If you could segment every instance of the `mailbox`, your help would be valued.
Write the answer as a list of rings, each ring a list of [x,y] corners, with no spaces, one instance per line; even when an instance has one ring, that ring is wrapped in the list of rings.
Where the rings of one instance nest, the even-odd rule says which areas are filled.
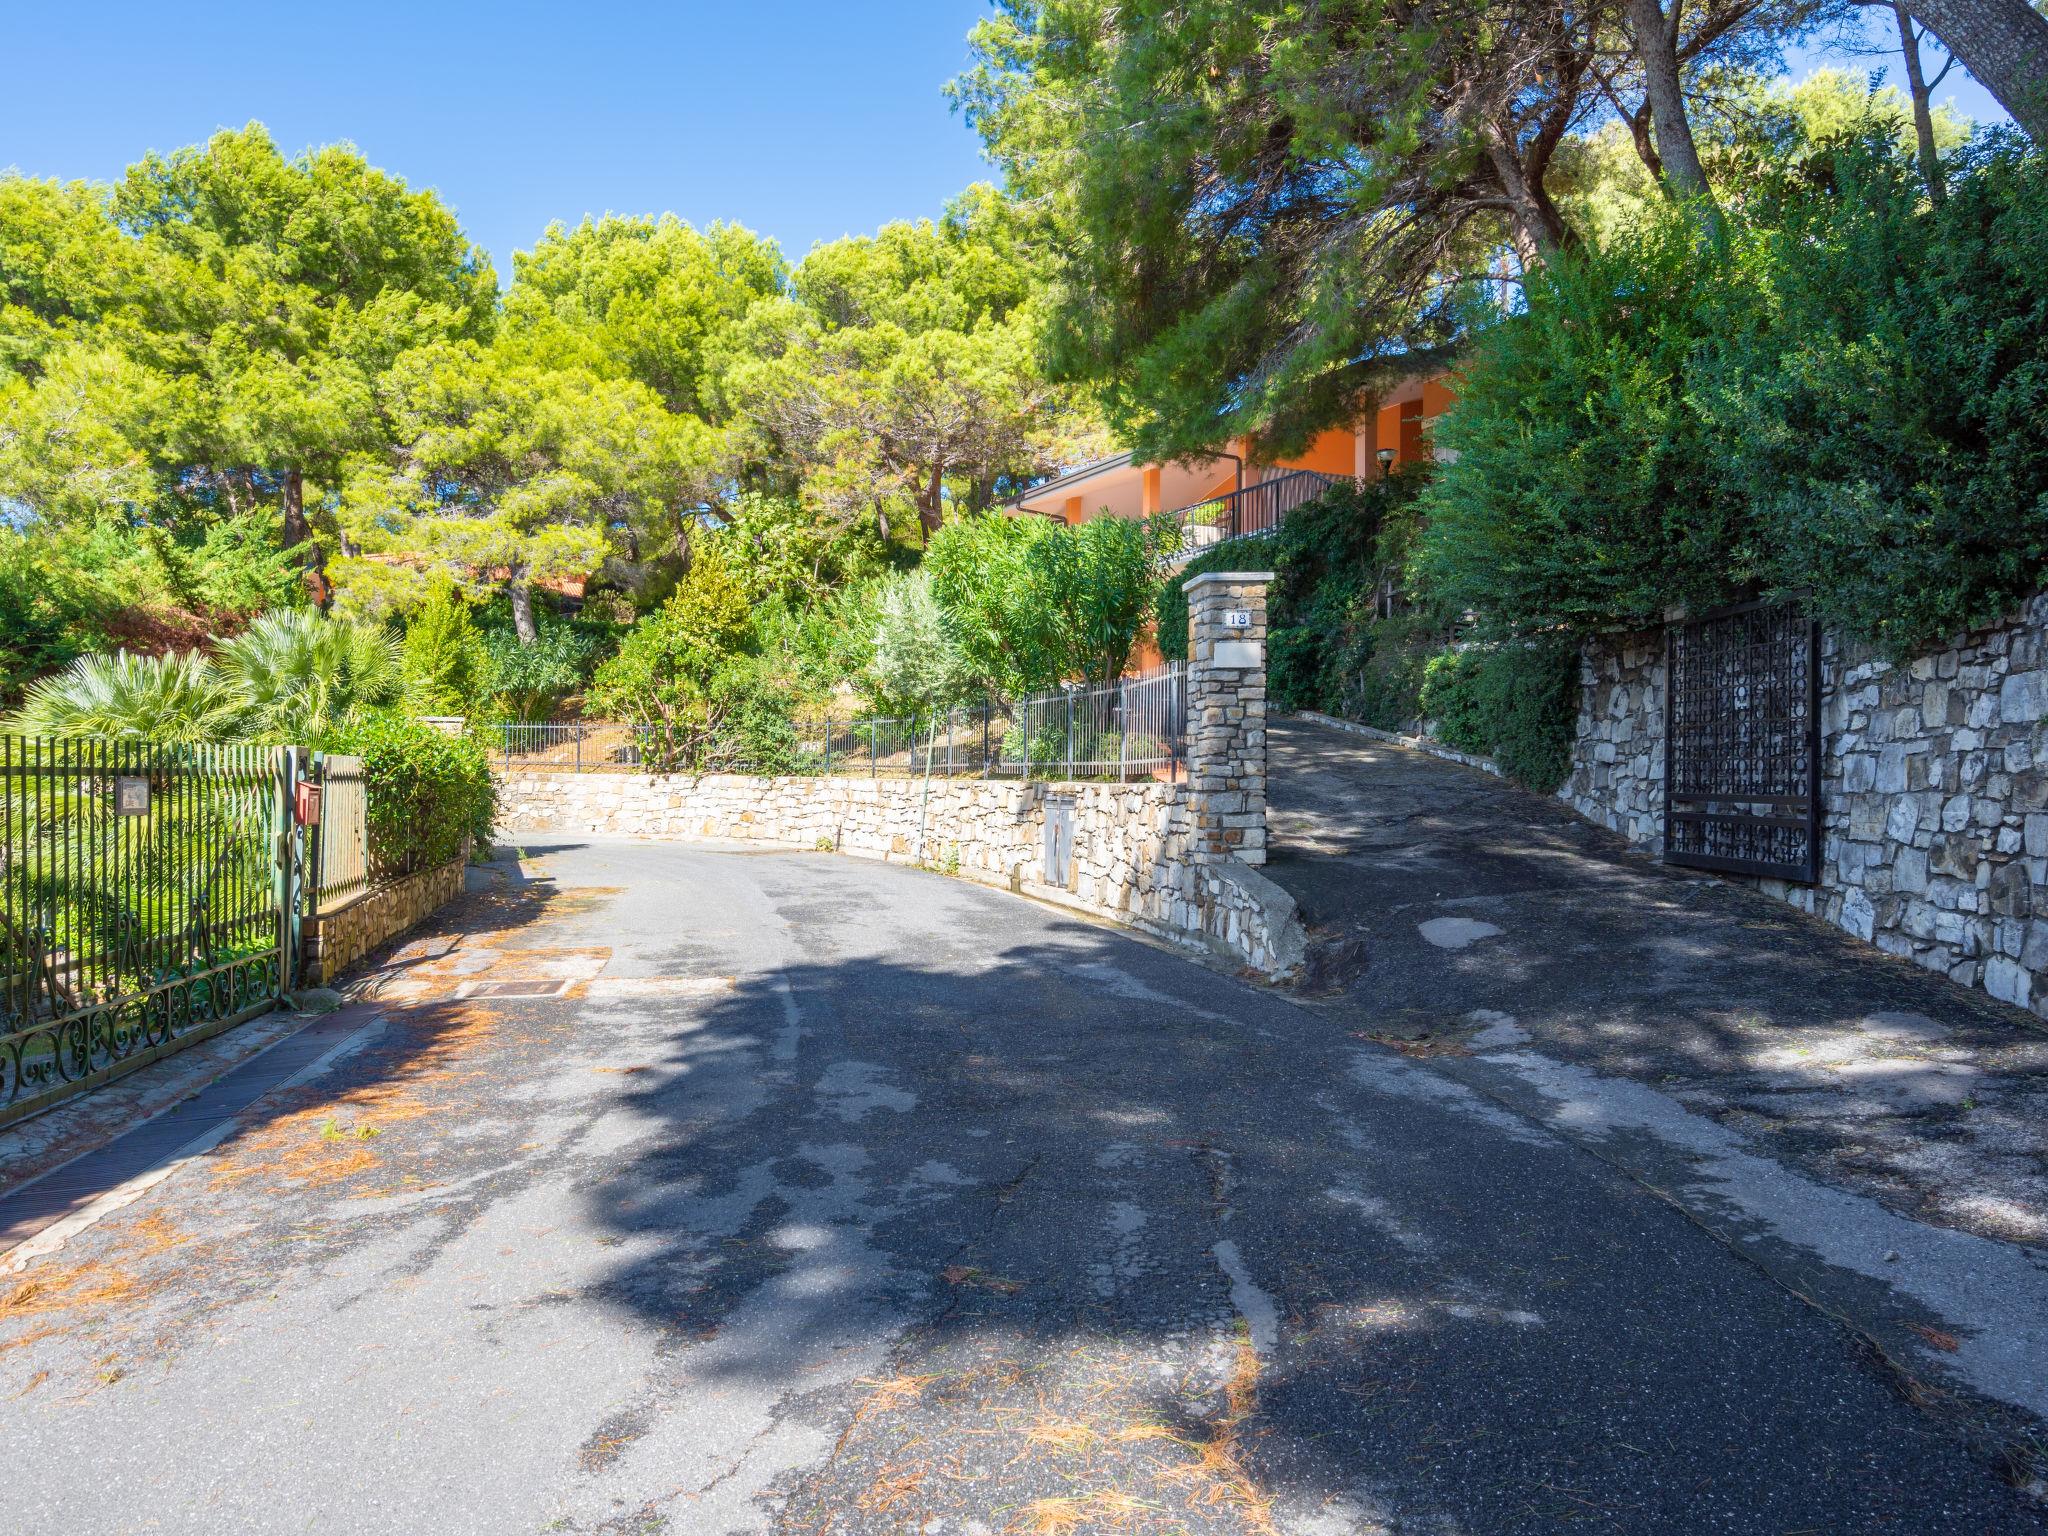
[[[297,825],[304,827],[317,826],[321,821],[322,786],[314,782],[299,780],[294,784],[294,819]]]

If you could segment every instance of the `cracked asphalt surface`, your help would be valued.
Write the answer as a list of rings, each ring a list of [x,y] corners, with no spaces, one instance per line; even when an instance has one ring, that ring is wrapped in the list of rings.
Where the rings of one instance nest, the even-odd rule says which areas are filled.
[[[1465,1084],[1294,1004],[1121,934],[957,880],[829,856],[566,839],[540,844],[505,888],[465,899],[389,966],[354,1050],[261,1104],[237,1133],[0,1286],[0,1422],[14,1471],[0,1527],[27,1532],[1215,1532],[1999,1532],[2039,1530],[2036,1514],[1865,1343],[1601,1157]]]

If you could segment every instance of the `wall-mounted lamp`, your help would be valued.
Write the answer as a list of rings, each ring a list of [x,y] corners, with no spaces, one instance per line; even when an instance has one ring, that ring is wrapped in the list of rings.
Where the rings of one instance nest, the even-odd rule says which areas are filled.
[[[1397,455],[1396,449],[1389,447],[1382,447],[1377,450],[1376,456],[1384,478],[1389,476]]]

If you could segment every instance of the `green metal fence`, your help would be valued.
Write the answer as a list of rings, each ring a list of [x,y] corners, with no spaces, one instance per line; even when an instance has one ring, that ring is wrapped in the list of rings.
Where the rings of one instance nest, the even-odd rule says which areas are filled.
[[[297,941],[299,842],[291,811],[297,756],[291,748],[0,737],[0,1125],[218,1031],[271,1005],[291,983],[289,957]]]

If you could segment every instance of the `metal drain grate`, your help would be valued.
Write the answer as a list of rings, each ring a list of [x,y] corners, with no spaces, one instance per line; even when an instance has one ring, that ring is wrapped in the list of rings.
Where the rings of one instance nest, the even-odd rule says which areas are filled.
[[[530,978],[467,982],[460,985],[455,993],[458,999],[488,998],[503,999],[525,998],[538,999],[560,997],[571,983],[568,978]]]

